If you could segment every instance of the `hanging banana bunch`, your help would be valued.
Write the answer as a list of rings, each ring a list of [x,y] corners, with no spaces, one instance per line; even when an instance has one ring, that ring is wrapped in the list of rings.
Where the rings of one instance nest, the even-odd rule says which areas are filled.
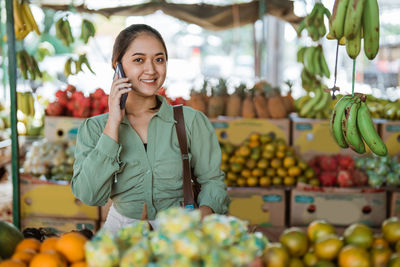
[[[13,6],[14,26],[15,36],[16,40],[24,40],[24,39],[31,31],[35,31],[39,36],[41,34],[38,28],[38,26],[34,18],[30,9],[29,4],[27,1],[19,0],[13,0]]]
[[[17,106],[18,110],[19,110],[27,116],[34,116],[35,114],[35,110],[34,105],[35,101],[33,96],[31,92],[17,92]]]
[[[68,58],[64,66],[64,75],[67,77],[71,75],[74,75],[80,72],[81,71],[83,71],[82,66],[85,65],[89,70],[91,72],[94,74],[95,74],[90,65],[86,56],[86,54],[83,54],[79,56],[77,60],[73,59],[72,57]]]
[[[349,147],[357,153],[362,154],[366,152],[364,141],[368,146],[372,152],[379,156],[383,156],[387,155],[387,148],[377,132],[375,128],[369,111],[366,102],[366,95],[360,94],[344,95],[336,104],[332,114],[330,127],[332,136],[339,146],[343,148],[347,148]]]
[[[33,56],[29,55],[27,51],[25,49],[21,50],[16,53],[17,65],[20,70],[22,77],[26,80],[30,79],[31,80],[35,80],[42,77],[43,76],[38,66],[38,64],[36,60]]]
[[[309,15],[301,22],[300,22],[299,26],[297,30],[297,33],[300,38],[302,32],[305,28],[308,32],[309,37],[310,36],[313,41],[317,41],[326,35],[326,28],[324,22],[324,16],[326,15],[329,20],[332,17],[330,12],[327,8],[326,9],[322,3],[319,2],[314,5],[314,7]]]
[[[69,22],[67,16],[65,16],[56,21],[55,25],[56,31],[56,36],[61,40],[64,45],[69,46],[74,42],[74,38],[72,34],[71,27]]]
[[[333,16],[331,17],[328,39],[334,39],[341,40],[340,43],[346,45],[346,50],[349,56],[353,59],[357,57],[361,49],[361,39],[364,38],[364,52],[367,58],[371,60],[375,58],[379,49],[379,9],[377,0],[335,0],[333,11]]]
[[[94,26],[92,22],[88,20],[84,19],[82,21],[81,28],[81,32],[80,39],[86,44],[87,44],[90,37],[94,37],[96,31]]]

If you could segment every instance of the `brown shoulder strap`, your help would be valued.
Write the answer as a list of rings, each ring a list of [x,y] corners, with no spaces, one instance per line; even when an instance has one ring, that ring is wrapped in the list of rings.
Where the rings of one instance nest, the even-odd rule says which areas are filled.
[[[192,186],[191,168],[190,165],[188,150],[186,134],[184,118],[183,109],[182,105],[177,105],[173,107],[174,113],[174,118],[176,121],[176,129],[177,135],[182,157],[183,173],[183,191],[184,199],[183,203],[185,208],[194,209],[195,205],[194,196]]]

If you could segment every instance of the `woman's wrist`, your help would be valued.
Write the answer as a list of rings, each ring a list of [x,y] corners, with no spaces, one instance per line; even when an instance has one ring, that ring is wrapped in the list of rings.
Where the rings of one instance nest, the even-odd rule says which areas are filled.
[[[110,120],[110,118],[108,119],[103,132],[105,134],[114,140],[118,143],[118,136],[119,122],[117,122]]]
[[[199,209],[201,213],[202,218],[203,218],[214,213],[212,209],[208,206],[204,205],[202,206],[200,206]]]

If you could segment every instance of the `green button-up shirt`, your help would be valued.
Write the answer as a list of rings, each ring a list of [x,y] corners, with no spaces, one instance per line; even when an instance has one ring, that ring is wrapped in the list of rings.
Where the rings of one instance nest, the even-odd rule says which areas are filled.
[[[80,126],[78,132],[75,154],[74,172],[71,184],[72,191],[75,196],[88,205],[102,206],[111,198],[115,207],[121,215],[140,220],[143,209],[143,203],[147,204],[148,219],[154,219],[158,211],[166,209],[172,206],[179,206],[183,198],[182,160],[175,125],[172,106],[167,103],[163,97],[158,97],[163,101],[160,109],[151,120],[148,127],[147,146],[147,152],[142,141],[125,116],[119,127],[119,143],[103,133],[108,117],[108,113],[86,119]],[[202,187],[198,199],[199,206],[205,205],[211,207],[215,213],[226,214],[229,200],[224,182],[224,173],[220,170],[221,152],[215,132],[207,117],[202,113],[189,107],[183,107],[189,150],[189,157],[195,176]]]

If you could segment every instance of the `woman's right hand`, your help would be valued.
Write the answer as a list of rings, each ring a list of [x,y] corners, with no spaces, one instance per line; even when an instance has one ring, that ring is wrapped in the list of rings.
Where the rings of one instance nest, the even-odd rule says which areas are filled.
[[[132,84],[130,83],[128,78],[119,78],[118,75],[115,75],[112,85],[108,101],[109,111],[109,120],[110,120],[115,123],[116,123],[118,127],[123,118],[125,114],[125,109],[121,109],[120,106],[120,100],[123,94],[125,93],[129,93],[132,89]]]

